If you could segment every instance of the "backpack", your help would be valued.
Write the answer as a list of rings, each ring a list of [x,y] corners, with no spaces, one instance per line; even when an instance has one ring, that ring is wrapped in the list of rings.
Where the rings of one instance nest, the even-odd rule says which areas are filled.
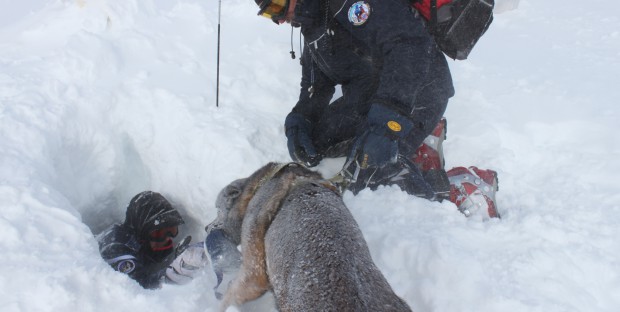
[[[493,19],[493,14],[494,0],[411,0],[411,6],[417,10],[428,22],[427,25],[429,32],[433,35],[438,46],[449,57],[456,60],[462,60],[466,59],[476,43],[489,27]]]

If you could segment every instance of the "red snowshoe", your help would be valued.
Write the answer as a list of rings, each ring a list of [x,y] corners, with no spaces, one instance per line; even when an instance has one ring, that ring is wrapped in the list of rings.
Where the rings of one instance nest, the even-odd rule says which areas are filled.
[[[483,170],[471,165],[469,168],[461,167],[455,167],[447,172],[450,183],[450,201],[454,202],[458,208],[465,216],[480,215],[483,219],[494,218],[500,218],[495,201],[495,194],[498,190],[498,184],[497,173],[492,170]]]

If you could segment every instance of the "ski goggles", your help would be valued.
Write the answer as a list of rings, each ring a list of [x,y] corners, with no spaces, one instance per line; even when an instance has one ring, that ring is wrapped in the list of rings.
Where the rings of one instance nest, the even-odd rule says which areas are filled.
[[[169,237],[173,238],[177,236],[178,234],[178,228],[179,227],[176,226],[172,227],[168,227],[152,231],[149,235],[149,240],[153,242],[162,242],[166,241]]]
[[[290,0],[264,0],[260,5],[260,9],[258,15],[265,17],[270,19],[276,23],[278,23],[278,20],[282,19],[285,17],[288,10]]]

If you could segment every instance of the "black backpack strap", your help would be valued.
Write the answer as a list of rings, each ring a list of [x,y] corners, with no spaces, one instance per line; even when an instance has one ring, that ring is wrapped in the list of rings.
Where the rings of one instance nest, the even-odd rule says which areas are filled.
[[[431,33],[433,34],[436,32],[437,22],[437,0],[430,0],[430,13],[429,28]]]

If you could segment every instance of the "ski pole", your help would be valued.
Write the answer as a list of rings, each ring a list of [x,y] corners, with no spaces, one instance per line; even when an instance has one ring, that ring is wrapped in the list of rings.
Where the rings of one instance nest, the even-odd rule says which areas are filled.
[[[220,36],[221,6],[221,0],[219,0],[218,7],[218,21],[217,42],[217,62],[216,83],[216,107],[219,107],[219,82],[220,60]]]

